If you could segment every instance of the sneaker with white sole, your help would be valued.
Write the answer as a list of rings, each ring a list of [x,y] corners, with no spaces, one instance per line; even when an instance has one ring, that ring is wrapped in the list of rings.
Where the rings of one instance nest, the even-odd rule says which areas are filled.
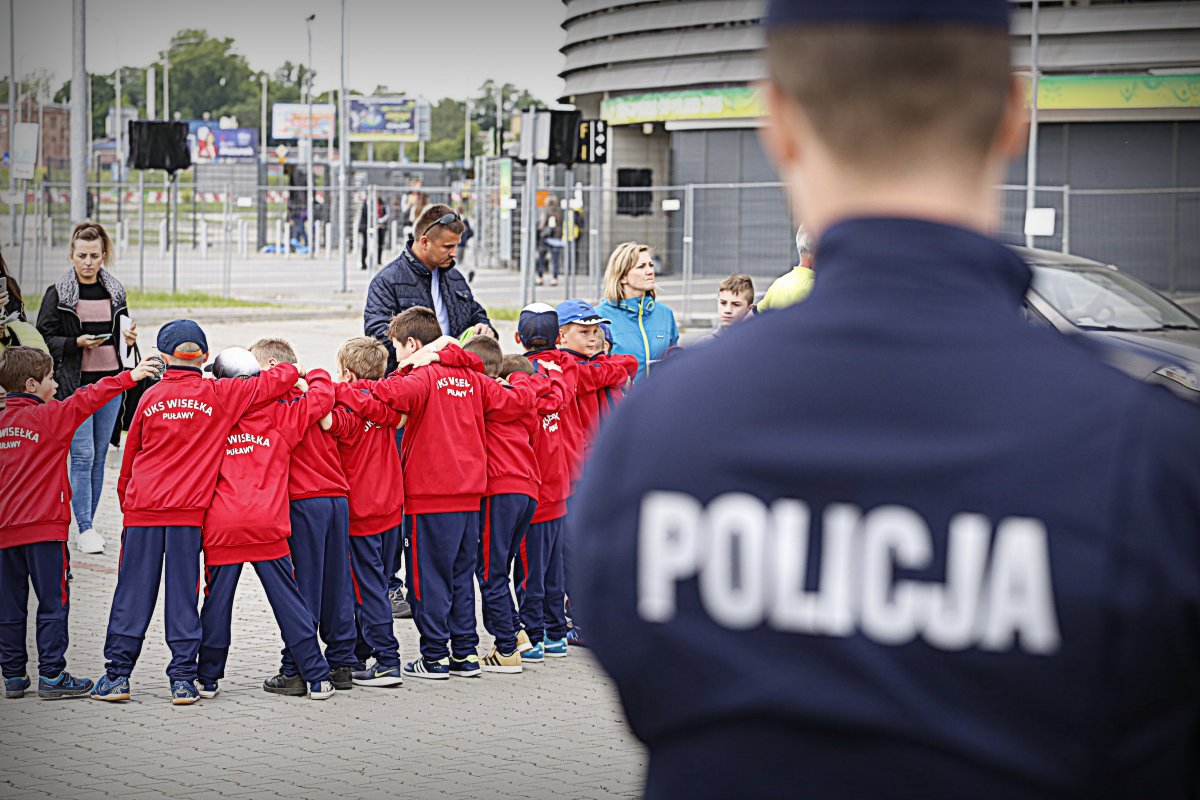
[[[516,650],[506,654],[501,652],[494,646],[481,660],[481,671],[505,674],[518,674],[523,671],[521,654]]]
[[[91,698],[96,700],[112,702],[128,701],[131,695],[129,679],[124,676],[111,676],[106,673],[96,682],[91,694]]]
[[[526,631],[522,629],[517,631],[517,650],[520,654],[531,650],[533,646]]]
[[[451,676],[469,678],[481,676],[480,660],[477,654],[471,654],[461,659],[451,656],[449,666],[449,672]]]
[[[398,665],[393,667],[385,668],[375,663],[365,669],[353,672],[353,683],[358,686],[373,687],[388,687],[399,686],[403,684],[401,669]]]
[[[335,694],[336,690],[331,680],[325,680],[323,681],[308,682],[308,698],[312,700],[325,700],[331,697]]]
[[[199,696],[203,699],[211,699],[219,694],[219,687],[217,681],[201,681],[199,687]]]
[[[547,637],[543,643],[544,654],[546,658],[564,658],[568,656],[568,645],[566,637],[559,639],[555,639]]]
[[[406,676],[437,680],[442,680],[450,678],[449,663],[449,658],[447,657],[436,661],[420,658],[405,664],[402,673]]]
[[[530,649],[520,654],[523,666],[540,666],[544,664],[544,653],[543,644],[540,642],[532,645]]]
[[[93,527],[89,528],[79,533],[76,544],[76,548],[81,552],[87,554],[100,554],[104,553],[105,543],[103,536]]]

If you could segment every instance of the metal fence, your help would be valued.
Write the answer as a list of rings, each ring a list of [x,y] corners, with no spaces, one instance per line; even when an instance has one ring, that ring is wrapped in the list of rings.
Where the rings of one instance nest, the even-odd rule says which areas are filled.
[[[569,182],[539,186],[528,196],[519,173],[504,187],[487,171],[473,184],[439,187],[364,185],[346,189],[316,187],[313,220],[306,219],[307,197],[304,187],[199,184],[172,189],[164,181],[92,185],[91,217],[105,225],[115,241],[120,278],[129,286],[158,291],[200,291],[247,298],[327,297],[332,303],[340,291],[359,292],[377,267],[399,254],[416,214],[426,203],[446,203],[466,214],[476,234],[464,255],[465,266],[514,270],[530,265],[506,306],[522,304],[535,294],[533,275],[540,267],[548,284],[554,282],[551,254],[538,232],[548,200],[555,197],[571,227],[558,264],[562,293],[598,299],[607,255],[623,240],[651,245],[661,275],[682,282],[683,319],[691,319],[692,282],[742,272],[764,279],[781,274],[796,262],[792,216],[782,183],[700,184],[630,188],[592,186]],[[1078,190],[1064,185],[1037,187],[1036,206],[1056,208],[1055,235],[1035,238],[1035,246],[1072,253],[1117,265],[1154,286],[1170,292],[1200,292],[1200,188],[1101,190]],[[69,217],[69,185],[38,183],[26,196],[26,214],[17,226],[0,225],[3,237],[15,226],[19,243],[5,245],[5,258],[20,281],[42,288],[68,268],[66,242],[74,221]],[[1024,186],[1002,186],[998,235],[1004,242],[1024,244]],[[346,231],[338,233],[338,204],[347,203]],[[381,211],[381,225],[364,224],[369,206]],[[347,267],[343,273],[339,250],[345,246]]]

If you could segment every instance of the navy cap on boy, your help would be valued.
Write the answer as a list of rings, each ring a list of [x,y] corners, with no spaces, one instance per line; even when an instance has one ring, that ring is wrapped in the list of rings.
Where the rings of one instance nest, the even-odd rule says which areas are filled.
[[[198,324],[191,320],[182,319],[169,322],[160,329],[157,339],[157,349],[162,353],[185,359],[193,359],[198,358],[199,354],[185,353],[176,353],[177,348],[186,343],[194,343],[200,346],[201,353],[207,354],[209,348],[205,334]]]
[[[592,324],[611,323],[611,321],[600,316],[592,305],[581,299],[569,299],[557,305],[557,311],[560,327],[573,323],[588,325]]]
[[[887,25],[906,25],[964,24],[1008,30],[1009,22],[1009,4],[1007,0],[840,0],[834,4],[827,0],[773,0],[769,4],[764,23],[767,28],[776,28],[814,24],[846,22]]]
[[[518,335],[525,346],[533,348],[553,346],[558,338],[560,324],[558,314],[554,307],[544,303],[534,303],[525,307],[520,313],[518,323]]]

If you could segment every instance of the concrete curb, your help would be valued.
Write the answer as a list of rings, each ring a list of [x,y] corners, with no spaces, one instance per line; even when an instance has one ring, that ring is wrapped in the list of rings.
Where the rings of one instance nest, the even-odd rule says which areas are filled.
[[[362,312],[350,308],[340,309],[305,308],[234,307],[232,308],[156,308],[131,310],[131,315],[139,324],[158,325],[177,319],[190,319],[198,322],[219,323],[233,323],[353,318],[361,317]]]

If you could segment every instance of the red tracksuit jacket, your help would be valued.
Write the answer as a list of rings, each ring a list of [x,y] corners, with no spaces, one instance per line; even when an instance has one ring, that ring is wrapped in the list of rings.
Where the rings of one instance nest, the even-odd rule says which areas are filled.
[[[533,442],[538,465],[540,481],[537,506],[532,522],[538,523],[556,520],[566,515],[566,502],[570,494],[571,482],[561,416],[562,409],[567,404],[568,390],[566,380],[560,372],[533,375],[535,389],[538,393],[538,404],[539,426]]]
[[[543,360],[555,363],[561,368],[566,390],[566,401],[559,411],[560,434],[562,438],[566,462],[570,470],[570,479],[572,483],[577,479],[585,450],[585,429],[581,418],[578,399],[582,368],[573,353],[556,348],[549,348],[525,353],[526,357],[537,367],[537,361]]]
[[[300,443],[292,452],[288,492],[290,501],[322,497],[348,497],[350,490],[349,483],[344,473],[336,441],[331,434],[314,423],[305,434]],[[303,394],[295,388],[282,403],[294,400]]]
[[[239,420],[229,434],[220,467],[212,503],[205,516],[202,537],[206,565],[214,566],[275,560],[290,554],[288,539],[291,532],[287,490],[292,452],[312,425],[331,410],[334,402],[334,386],[325,370],[314,369],[308,372],[309,391],[297,398],[250,412]]]
[[[144,393],[126,440],[117,491],[126,526],[182,526],[201,527],[213,494],[229,431],[245,414],[265,407],[288,392],[299,376],[294,364],[282,364],[253,378],[233,381],[206,380],[199,369],[190,367],[168,367],[162,379]]]
[[[338,403],[333,412],[333,425],[329,432],[336,442],[343,470],[349,485],[350,536],[372,536],[400,525],[403,517],[404,491],[400,456],[396,446],[396,430],[404,420],[401,414],[362,391],[345,384],[337,384]],[[358,410],[353,412],[342,399],[349,393],[360,394],[361,398],[349,397],[349,402],[354,402]]]
[[[577,401],[583,434],[582,457],[589,450],[607,403],[606,391],[623,387],[638,371],[638,362],[636,356],[619,354],[610,356],[602,354],[588,357],[571,350],[562,350],[575,358],[580,367],[578,372]]]
[[[519,381],[510,390],[476,371],[480,358],[451,344],[440,352],[441,362],[377,381],[359,381],[354,387],[363,388],[397,411],[409,414],[402,442],[402,466],[407,514],[421,514],[477,511],[487,486],[485,436],[485,420],[515,421],[535,405],[534,393]],[[349,392],[345,398],[356,412],[358,400]]]
[[[533,441],[540,426],[540,417],[535,407],[530,407],[519,419],[511,421],[489,420],[485,422],[485,438],[487,482],[484,496],[515,494],[537,499],[540,476]],[[541,387],[531,383],[530,389],[536,393]]]
[[[8,393],[6,407],[0,413],[0,549],[42,542],[67,540],[71,517],[71,490],[68,474],[68,456],[73,435],[86,419],[115,397],[135,385],[130,372],[126,371],[82,388],[66,400],[44,402],[33,394]]]

